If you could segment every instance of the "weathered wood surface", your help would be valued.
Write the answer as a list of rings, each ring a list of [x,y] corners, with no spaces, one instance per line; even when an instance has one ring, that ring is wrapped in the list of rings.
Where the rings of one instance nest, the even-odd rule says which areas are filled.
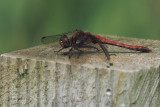
[[[160,107],[160,41],[146,40],[135,39],[115,38],[110,39],[133,45],[140,45],[147,46],[154,51],[150,53],[139,53],[120,48],[113,46],[108,46],[109,51],[112,54],[117,54],[111,56],[111,62],[113,62],[113,66],[107,68],[106,58],[102,52],[98,53],[91,52],[84,53],[78,60],[75,52],[70,60],[65,56],[54,53],[54,50],[60,49],[60,46],[56,44],[43,45],[31,48],[4,54],[1,55],[0,60],[0,107],[57,107],[124,107]]]

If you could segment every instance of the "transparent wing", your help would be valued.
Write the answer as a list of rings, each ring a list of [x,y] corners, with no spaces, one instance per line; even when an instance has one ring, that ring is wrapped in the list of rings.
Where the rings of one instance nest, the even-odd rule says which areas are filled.
[[[71,31],[60,34],[57,35],[45,36],[41,38],[41,42],[44,44],[46,44],[53,43],[59,41],[60,37],[64,35],[70,36],[73,32],[77,31],[77,29],[72,31]]]
[[[41,38],[41,42],[44,44],[54,43],[55,42],[59,41],[59,40],[62,35],[53,35],[49,36],[45,36]]]

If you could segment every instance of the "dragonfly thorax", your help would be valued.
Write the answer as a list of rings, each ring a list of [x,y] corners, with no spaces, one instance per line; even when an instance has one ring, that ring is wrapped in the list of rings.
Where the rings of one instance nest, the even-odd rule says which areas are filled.
[[[67,48],[71,46],[71,43],[69,38],[65,35],[64,35],[60,38],[59,43],[63,48]]]

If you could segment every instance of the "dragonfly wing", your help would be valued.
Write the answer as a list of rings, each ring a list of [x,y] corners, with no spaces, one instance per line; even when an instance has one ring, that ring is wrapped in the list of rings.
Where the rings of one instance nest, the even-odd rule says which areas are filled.
[[[41,42],[44,44],[54,43],[55,42],[59,41],[59,37],[60,39],[61,35],[52,35],[50,36],[45,36],[41,38]]]
[[[72,33],[78,30],[72,30],[74,31],[65,32],[61,34],[48,36],[45,36],[41,38],[41,42],[44,44],[53,43],[59,41],[60,37],[65,35],[70,36],[71,36]]]

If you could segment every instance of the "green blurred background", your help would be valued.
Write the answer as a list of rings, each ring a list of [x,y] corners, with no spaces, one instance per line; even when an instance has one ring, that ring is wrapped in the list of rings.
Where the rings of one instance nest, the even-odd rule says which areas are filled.
[[[149,39],[160,40],[160,0],[101,0],[1,0],[0,3],[0,54],[11,51],[20,49],[27,48],[41,44],[39,39],[43,36],[57,34],[76,29],[80,29],[85,30],[91,32],[95,34],[100,34],[124,36],[140,38]]]

